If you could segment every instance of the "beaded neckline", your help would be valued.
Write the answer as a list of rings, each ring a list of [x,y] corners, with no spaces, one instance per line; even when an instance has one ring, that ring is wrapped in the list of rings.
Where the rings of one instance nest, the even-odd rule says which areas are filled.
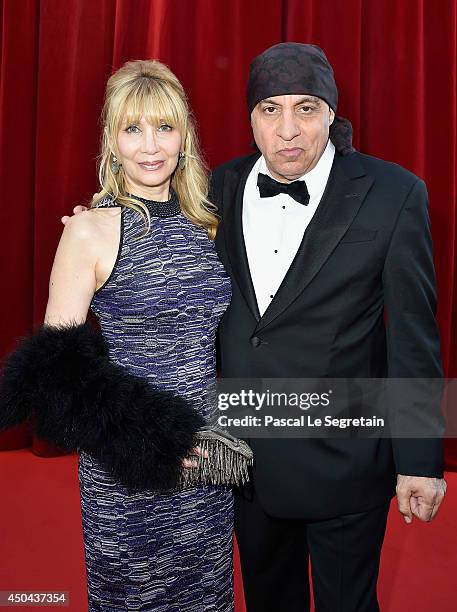
[[[177,194],[172,190],[170,199],[166,201],[159,201],[149,200],[133,194],[129,194],[129,196],[143,203],[147,207],[151,217],[161,217],[163,218],[175,216],[181,212]]]

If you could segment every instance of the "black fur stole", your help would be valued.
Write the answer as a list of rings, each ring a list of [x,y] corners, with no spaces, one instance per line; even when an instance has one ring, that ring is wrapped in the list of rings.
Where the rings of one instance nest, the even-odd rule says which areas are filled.
[[[194,436],[199,428],[205,424],[204,420],[186,400],[171,393],[161,390],[110,361],[107,342],[89,323],[59,327],[42,326],[35,334],[23,340],[6,361],[0,381],[0,430],[12,427],[31,417],[37,436],[67,451],[81,450],[90,453],[123,484],[131,491],[175,489],[178,485],[182,470],[182,459],[187,456],[195,444]]]

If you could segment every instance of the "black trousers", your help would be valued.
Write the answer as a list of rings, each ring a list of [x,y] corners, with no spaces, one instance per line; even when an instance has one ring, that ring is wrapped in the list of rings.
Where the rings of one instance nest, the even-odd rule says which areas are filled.
[[[308,560],[310,558],[315,612],[379,612],[376,589],[381,549],[385,532],[389,503],[368,511],[320,521],[312,521],[272,518],[265,513],[254,495],[249,499],[237,494],[235,509],[235,526],[240,555],[247,612],[307,612],[310,608],[310,589],[308,575]]]

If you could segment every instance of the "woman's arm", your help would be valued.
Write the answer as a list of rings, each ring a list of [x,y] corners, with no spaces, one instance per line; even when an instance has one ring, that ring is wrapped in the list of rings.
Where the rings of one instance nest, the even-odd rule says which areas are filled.
[[[89,306],[97,285],[96,270],[97,259],[102,248],[100,233],[97,228],[97,219],[93,212],[88,211],[69,219],[65,226],[55,257],[49,284],[49,297],[45,317],[45,324],[53,326],[58,325],[63,325],[70,322],[77,323],[83,323],[86,319]]]
[[[45,324],[33,334],[21,340],[16,349],[8,356],[3,365],[0,380],[0,430],[16,426],[29,419],[35,409],[39,407],[39,390],[50,389],[53,382],[58,385],[58,371],[53,375],[56,366],[51,361],[54,355],[58,354],[59,365],[65,366],[66,359],[59,352],[62,346],[46,340],[47,336],[58,333],[59,329],[83,324],[86,319],[89,305],[95,289],[95,269],[97,242],[97,231],[93,219],[88,212],[71,219],[63,231],[56,253],[49,283],[49,295],[45,318]]]

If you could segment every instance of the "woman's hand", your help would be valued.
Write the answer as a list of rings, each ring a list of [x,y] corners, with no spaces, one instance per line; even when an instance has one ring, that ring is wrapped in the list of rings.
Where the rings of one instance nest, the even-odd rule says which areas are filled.
[[[196,446],[190,454],[192,456],[201,456],[207,459],[208,457],[208,451],[205,450],[203,451],[200,446]],[[198,467],[198,462],[194,459],[187,458],[183,459],[183,465],[185,468],[189,468]]]

